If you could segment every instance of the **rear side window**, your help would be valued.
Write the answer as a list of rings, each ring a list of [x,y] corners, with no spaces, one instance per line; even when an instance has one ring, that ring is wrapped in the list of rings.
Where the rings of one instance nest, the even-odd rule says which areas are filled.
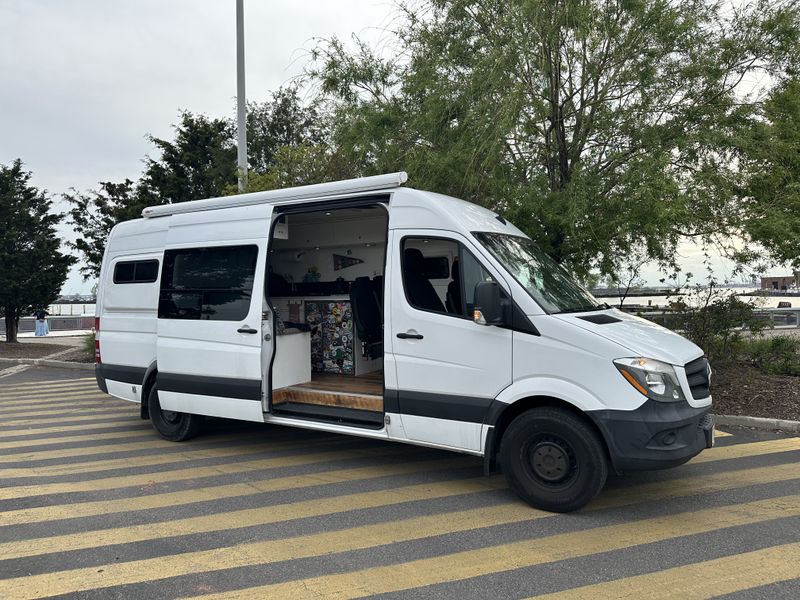
[[[113,283],[118,284],[147,283],[155,282],[158,278],[158,272],[159,264],[158,260],[152,259],[153,260],[131,261],[123,261],[116,263],[114,268]]]
[[[258,249],[255,245],[195,248],[165,251],[159,303],[158,317],[168,319],[184,319],[237,321],[246,317],[250,307]]]

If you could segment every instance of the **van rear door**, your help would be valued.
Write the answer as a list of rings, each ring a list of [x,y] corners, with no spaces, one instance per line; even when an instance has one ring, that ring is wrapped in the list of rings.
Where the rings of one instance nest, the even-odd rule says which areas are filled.
[[[265,377],[262,372],[262,302],[272,205],[257,205],[244,207],[171,215],[164,256],[159,297],[157,355],[159,399],[162,408],[166,410],[263,422],[262,401]],[[265,344],[263,352],[272,353],[272,344]]]

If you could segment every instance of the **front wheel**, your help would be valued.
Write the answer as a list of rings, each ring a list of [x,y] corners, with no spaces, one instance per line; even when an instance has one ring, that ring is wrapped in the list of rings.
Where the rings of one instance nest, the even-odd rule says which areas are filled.
[[[504,473],[511,488],[523,499],[533,507],[555,512],[568,512],[580,509],[599,493],[604,486],[608,473],[608,463],[603,442],[598,435],[583,419],[571,412],[557,407],[541,407],[524,412],[513,420],[504,434],[501,443],[500,458]]]
[[[157,385],[153,385],[148,396],[148,408],[151,421],[155,429],[161,437],[169,441],[183,441],[195,436],[202,429],[203,416],[162,409],[159,402]]]

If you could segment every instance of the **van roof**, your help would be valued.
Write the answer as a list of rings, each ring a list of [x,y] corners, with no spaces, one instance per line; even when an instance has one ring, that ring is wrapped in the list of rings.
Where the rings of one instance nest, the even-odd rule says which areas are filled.
[[[393,173],[326,183],[244,194],[147,207],[142,212],[143,218],[151,218],[186,213],[262,204],[290,204],[297,201],[315,198],[337,197],[342,195],[385,190],[399,187],[407,181],[408,177],[405,171]]]

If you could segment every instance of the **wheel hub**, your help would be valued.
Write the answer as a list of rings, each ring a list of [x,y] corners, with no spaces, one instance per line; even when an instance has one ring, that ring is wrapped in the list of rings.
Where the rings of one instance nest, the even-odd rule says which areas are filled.
[[[551,483],[557,483],[565,479],[571,472],[570,458],[565,448],[554,441],[541,441],[531,448],[529,457],[531,466],[535,475],[544,481]]]
[[[172,424],[176,423],[179,419],[179,413],[175,411],[166,411],[162,410],[162,416],[165,421]]]

